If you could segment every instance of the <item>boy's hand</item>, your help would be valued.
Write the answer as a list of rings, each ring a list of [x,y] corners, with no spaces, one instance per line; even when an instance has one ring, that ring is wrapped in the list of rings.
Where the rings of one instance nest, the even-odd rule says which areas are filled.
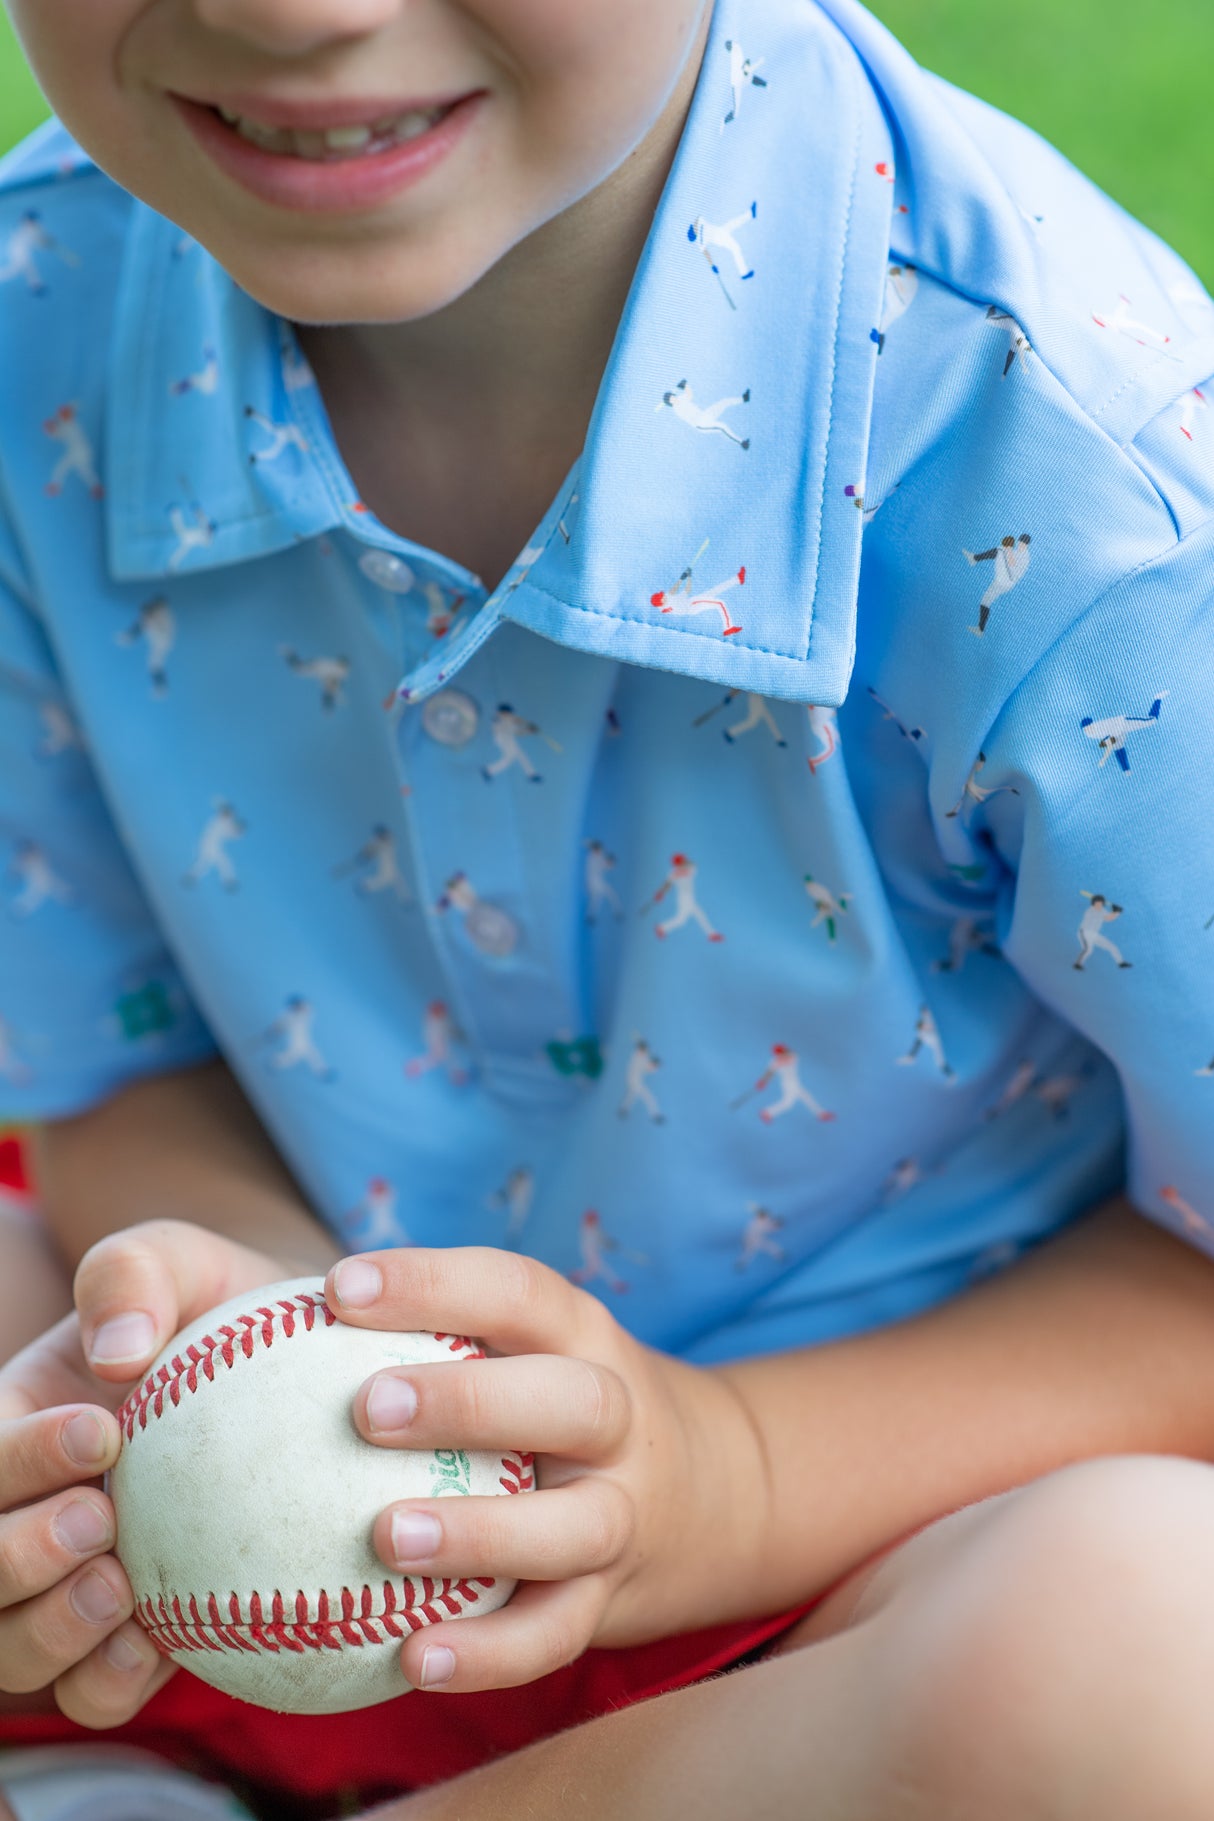
[[[381,1514],[373,1531],[377,1553],[393,1569],[421,1576],[503,1576],[521,1581],[514,1598],[496,1613],[417,1631],[402,1648],[402,1668],[411,1684],[460,1692],[526,1683],[573,1660],[590,1645],[623,1646],[750,1615],[745,1564],[753,1562],[765,1527],[766,1482],[759,1446],[741,1405],[721,1377],[661,1355],[628,1335],[598,1300],[530,1258],[485,1248],[390,1250],[343,1261],[326,1280],[328,1302],[352,1326],[476,1334],[495,1352],[487,1360],[389,1368],[368,1379],[355,1398],[355,1424],[367,1440],[386,1448],[516,1449],[536,1453],[539,1491],[519,1497],[467,1497],[404,1501]],[[411,1419],[398,1413],[411,1388],[417,1400]],[[418,1541],[405,1543],[409,1523]]]
[[[99,1478],[118,1457],[119,1429],[113,1414],[133,1382],[178,1328],[230,1295],[296,1274],[300,1269],[185,1223],[159,1220],[107,1237],[84,1256],[75,1279],[77,1310],[0,1368],[0,1695],[51,1689],[66,1716],[90,1728],[118,1725],[130,1718],[173,1673],[132,1617],[133,1599],[125,1573],[113,1555],[114,1511]]]

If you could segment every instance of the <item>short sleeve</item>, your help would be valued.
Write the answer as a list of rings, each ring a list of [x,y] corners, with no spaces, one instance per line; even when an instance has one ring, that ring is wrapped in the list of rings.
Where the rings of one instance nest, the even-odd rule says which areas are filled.
[[[1128,1193],[1142,1212],[1214,1256],[1214,521],[1119,583],[1081,616],[1014,692],[986,740],[980,816],[1012,874],[999,932],[1004,953],[1040,999],[1092,1040],[1116,1065],[1123,1085],[1128,1139]]]
[[[35,1121],[70,1116],[113,1095],[134,1078],[187,1065],[218,1053],[214,1040],[191,1000],[144,897],[98,784],[84,738],[60,678],[10,531],[0,517],[0,1117]]]

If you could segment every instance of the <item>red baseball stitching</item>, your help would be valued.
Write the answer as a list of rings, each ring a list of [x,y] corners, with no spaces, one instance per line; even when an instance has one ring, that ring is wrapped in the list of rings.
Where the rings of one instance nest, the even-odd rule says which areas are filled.
[[[302,1590],[290,1602],[277,1590],[268,1600],[254,1591],[243,1608],[235,1592],[229,1596],[226,1618],[214,1593],[205,1596],[205,1613],[197,1598],[148,1597],[136,1602],[135,1616],[163,1656],[199,1651],[276,1652],[284,1650],[299,1654],[312,1650],[336,1650],[403,1639],[408,1633],[461,1614],[495,1584],[492,1578],[402,1580],[400,1591],[386,1579],[380,1591],[365,1584],[358,1592],[343,1587],[337,1595],[321,1590],[313,1607]]]

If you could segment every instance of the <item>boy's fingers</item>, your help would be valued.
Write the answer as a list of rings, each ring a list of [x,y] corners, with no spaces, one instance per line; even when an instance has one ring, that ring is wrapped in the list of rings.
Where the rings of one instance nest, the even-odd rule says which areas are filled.
[[[562,1488],[519,1497],[459,1497],[395,1505],[378,1516],[373,1531],[373,1544],[384,1563],[399,1573],[454,1580],[481,1576],[526,1581],[564,1581],[612,1566],[628,1548],[635,1534],[634,1514],[625,1495],[607,1479],[582,1478]]]
[[[482,1618],[460,1618],[435,1624],[414,1634],[402,1648],[401,1659],[404,1676],[415,1687],[457,1693],[516,1686],[536,1680],[572,1662],[590,1644],[608,1603],[609,1591],[603,1576],[589,1575],[573,1581],[521,1585],[506,1606]]]
[[[129,1619],[86,1657],[58,1678],[53,1686],[59,1709],[68,1719],[94,1730],[120,1725],[132,1718],[176,1671],[176,1665],[162,1657],[134,1619]]]
[[[609,1318],[601,1303],[534,1258],[489,1247],[408,1248],[364,1254],[339,1262],[326,1278],[326,1298],[338,1316],[356,1326],[435,1331],[474,1336],[503,1352],[580,1353],[586,1350],[579,1338],[601,1333]]]
[[[119,1450],[120,1434],[115,1417],[99,1407],[93,1405],[51,1409],[0,1424],[0,1500],[10,1509],[100,1474],[113,1465]]]
[[[553,1355],[508,1355],[499,1359],[469,1360],[385,1369],[363,1383],[354,1400],[355,1423],[365,1438],[381,1446],[412,1449],[446,1447],[537,1452],[567,1456],[580,1461],[601,1461],[621,1444],[629,1430],[632,1403],[625,1382],[609,1368],[579,1359]]]
[[[94,1559],[48,1591],[0,1613],[0,1689],[10,1693],[29,1693],[46,1687],[95,1649],[98,1643],[131,1616],[133,1601],[129,1584],[120,1564],[110,1555]]]
[[[109,1500],[96,1488],[84,1491],[64,1493],[55,1498],[0,1517],[0,1609],[7,1609],[51,1589],[86,1560],[113,1549],[115,1533],[114,1514]]]

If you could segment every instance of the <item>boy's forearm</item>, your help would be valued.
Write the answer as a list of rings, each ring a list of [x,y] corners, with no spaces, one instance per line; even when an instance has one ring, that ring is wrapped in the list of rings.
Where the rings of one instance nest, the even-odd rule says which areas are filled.
[[[1151,1452],[1214,1459],[1214,1263],[1117,1200],[1106,1204],[1000,1274],[920,1317],[837,1343],[715,1369],[743,1400],[766,1461],[770,1502],[745,1604],[754,1612],[777,1609],[821,1590],[882,1545],[955,1508],[1010,1488],[1068,1462],[1101,1454]]]
[[[33,1139],[33,1171],[47,1226],[68,1266],[73,1269],[89,1246],[102,1237],[148,1219],[169,1218],[193,1222],[278,1258],[291,1270],[323,1272],[342,1252],[314,1215],[226,1065],[217,1061],[140,1081],[85,1115],[38,1128]]]

